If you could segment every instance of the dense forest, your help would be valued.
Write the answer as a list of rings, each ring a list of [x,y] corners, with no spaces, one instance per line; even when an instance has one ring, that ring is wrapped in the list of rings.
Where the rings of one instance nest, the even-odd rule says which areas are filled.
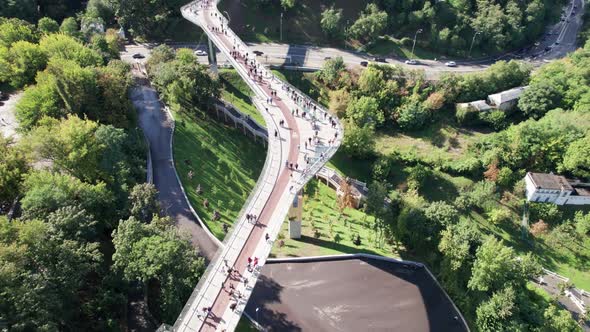
[[[125,331],[133,313],[128,311],[128,302],[133,298],[143,300],[149,309],[152,324],[173,323],[204,269],[204,262],[185,235],[179,233],[169,218],[161,217],[154,185],[146,184],[146,148],[142,131],[137,127],[136,114],[127,95],[133,84],[129,65],[119,60],[119,49],[122,42],[112,29],[103,34],[84,27],[84,18],[95,14],[86,12],[77,18],[52,15],[62,22],[44,16],[35,24],[16,18],[0,18],[0,82],[2,90],[23,89],[22,96],[15,108],[19,122],[20,140],[0,138],[0,325],[12,331],[46,330],[93,331]],[[2,8],[4,16],[12,10],[22,13],[27,2],[12,2]],[[51,12],[31,13],[32,18]],[[59,9],[60,14],[69,12]]]

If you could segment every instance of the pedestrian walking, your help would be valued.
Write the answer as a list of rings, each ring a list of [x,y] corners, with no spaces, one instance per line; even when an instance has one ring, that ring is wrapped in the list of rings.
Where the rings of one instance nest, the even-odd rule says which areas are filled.
[[[267,233],[266,232],[265,239],[267,242],[268,242],[270,238],[269,234]]]

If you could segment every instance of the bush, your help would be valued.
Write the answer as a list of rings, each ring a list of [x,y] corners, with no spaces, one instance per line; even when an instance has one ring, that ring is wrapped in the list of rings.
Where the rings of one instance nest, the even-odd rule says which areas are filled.
[[[504,208],[493,208],[488,214],[489,221],[495,224],[499,224],[510,220],[511,216],[510,211]]]
[[[458,123],[462,125],[474,125],[479,123],[480,121],[479,115],[479,111],[471,107],[459,107],[456,109],[456,113],[455,115]]]
[[[467,156],[456,160],[451,160],[443,164],[443,170],[449,173],[457,175],[477,176],[483,171],[483,166],[481,162],[477,157],[471,156]]]
[[[392,165],[391,159],[387,157],[381,157],[374,163],[372,172],[373,178],[376,181],[382,182],[387,180],[391,171]]]
[[[481,112],[479,116],[482,121],[490,125],[494,130],[499,131],[505,128],[506,128],[507,124],[506,119],[506,113],[500,110],[493,110],[495,111],[487,112]]]
[[[413,130],[420,129],[430,119],[431,115],[430,111],[419,101],[414,99],[409,101],[405,103],[396,110],[396,116],[398,125],[403,129],[409,130]]]

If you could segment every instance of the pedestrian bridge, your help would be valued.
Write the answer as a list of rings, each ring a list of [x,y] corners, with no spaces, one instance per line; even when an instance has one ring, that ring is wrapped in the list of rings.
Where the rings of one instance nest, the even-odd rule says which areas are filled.
[[[258,277],[259,268],[248,268],[248,258],[257,258],[260,265],[264,264],[290,208],[297,202],[296,195],[305,184],[318,172],[337,150],[343,137],[343,130],[337,118],[331,117],[326,110],[295,88],[274,75],[257,61],[256,56],[228,26],[227,21],[216,8],[217,1],[200,0],[189,3],[181,8],[183,17],[202,28],[208,36],[210,42],[222,52],[255,94],[254,103],[264,118],[268,135],[267,153],[264,167],[256,185],[241,211],[232,232],[228,235],[196,287],[173,327],[174,331],[234,331]],[[246,215],[256,215],[256,221],[246,219]],[[214,52],[209,51],[210,58],[214,61]]]

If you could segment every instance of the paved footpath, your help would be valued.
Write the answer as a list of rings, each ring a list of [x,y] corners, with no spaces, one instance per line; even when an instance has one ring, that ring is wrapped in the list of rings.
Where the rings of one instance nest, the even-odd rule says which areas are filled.
[[[265,261],[297,192],[323,165],[335,152],[341,141],[342,131],[340,124],[312,101],[275,77],[257,62],[253,53],[227,26],[226,21],[212,4],[201,1],[196,1],[182,8],[183,16],[203,29],[255,93],[254,103],[263,115],[270,136],[265,166],[256,185],[244,207],[231,234],[227,236],[225,242],[198,284],[174,326],[175,331],[231,331],[235,328],[259,274],[258,269]],[[247,267],[249,258],[258,259],[259,267],[251,269]],[[256,215],[256,221],[250,222],[245,215]],[[293,168],[285,166],[293,163]]]

